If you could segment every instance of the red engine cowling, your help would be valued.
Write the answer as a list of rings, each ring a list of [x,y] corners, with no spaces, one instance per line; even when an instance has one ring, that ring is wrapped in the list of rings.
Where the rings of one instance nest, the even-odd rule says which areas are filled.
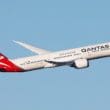
[[[11,62],[7,57],[0,53],[0,71],[3,72],[23,72],[23,69],[22,69]]]

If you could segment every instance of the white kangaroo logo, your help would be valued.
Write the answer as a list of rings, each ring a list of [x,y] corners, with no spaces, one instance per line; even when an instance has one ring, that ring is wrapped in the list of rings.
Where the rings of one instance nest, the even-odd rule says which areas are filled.
[[[4,63],[0,62],[1,65],[4,66],[8,67],[10,66]]]
[[[4,56],[0,56],[0,60],[4,59]]]

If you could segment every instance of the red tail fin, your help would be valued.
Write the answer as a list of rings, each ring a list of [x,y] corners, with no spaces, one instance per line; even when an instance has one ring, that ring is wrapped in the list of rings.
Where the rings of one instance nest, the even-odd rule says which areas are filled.
[[[1,53],[0,54],[0,61],[5,59],[9,59]]]
[[[24,70],[22,69],[21,68],[17,66],[8,59],[7,57],[0,53],[0,71],[3,72],[22,72]]]

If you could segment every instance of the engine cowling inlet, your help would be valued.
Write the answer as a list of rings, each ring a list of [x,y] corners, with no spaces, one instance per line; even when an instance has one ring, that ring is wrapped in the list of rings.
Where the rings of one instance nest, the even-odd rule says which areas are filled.
[[[89,61],[86,59],[78,59],[76,60],[75,60],[73,64],[72,63],[71,67],[76,67],[74,68],[80,69],[89,67]]]

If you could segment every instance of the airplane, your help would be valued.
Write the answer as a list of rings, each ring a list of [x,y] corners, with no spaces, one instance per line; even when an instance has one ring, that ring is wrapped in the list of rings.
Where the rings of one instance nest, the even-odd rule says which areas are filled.
[[[39,69],[48,68],[52,68],[61,66],[65,66],[73,67],[77,69],[81,69],[89,67],[89,61],[92,60],[110,56],[110,41],[109,43],[105,43],[94,45],[88,46],[77,48],[66,50],[54,52],[49,51],[39,48],[37,48],[31,45],[27,44],[23,42],[18,41],[14,41],[15,43],[20,45],[25,48],[35,53],[36,53],[36,55],[22,58],[13,59],[9,59],[1,53],[0,54],[0,72],[23,72],[35,70]]]

